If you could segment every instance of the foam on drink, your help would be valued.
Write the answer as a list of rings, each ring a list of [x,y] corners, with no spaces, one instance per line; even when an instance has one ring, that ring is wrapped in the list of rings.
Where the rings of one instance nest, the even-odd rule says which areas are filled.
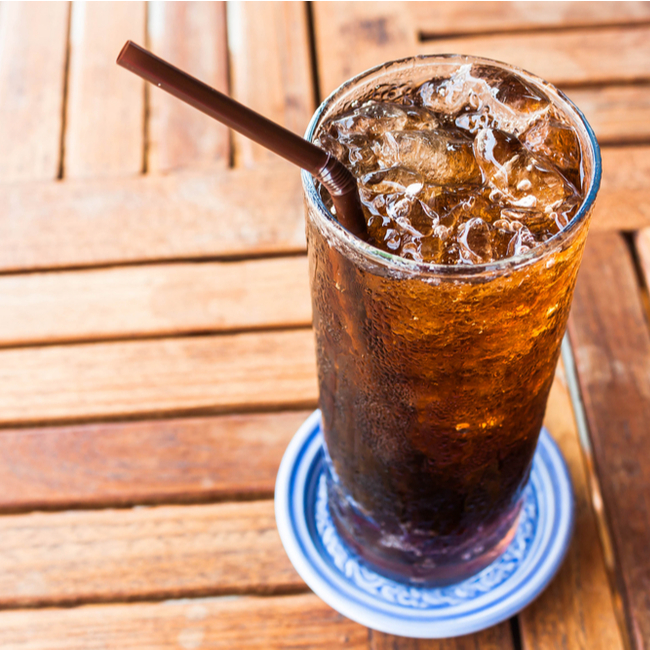
[[[447,78],[432,79],[386,103],[371,98],[324,123],[317,142],[344,163],[356,176],[372,245],[411,260],[443,264],[482,264],[522,254],[544,242],[567,226],[577,211],[583,197],[580,145],[576,132],[553,107],[549,98],[514,74],[494,67],[466,64]]]

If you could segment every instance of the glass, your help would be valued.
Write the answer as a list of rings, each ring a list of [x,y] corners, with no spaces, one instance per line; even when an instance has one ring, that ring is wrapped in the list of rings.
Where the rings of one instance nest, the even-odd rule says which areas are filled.
[[[467,62],[489,65],[514,72],[545,93],[576,130],[583,150],[583,204],[566,228],[526,254],[488,264],[444,266],[403,259],[380,250],[348,234],[330,214],[311,175],[302,172],[307,211],[307,236],[320,396],[328,471],[328,498],[331,515],[342,537],[367,562],[384,575],[415,584],[440,585],[460,581],[481,570],[505,551],[514,533],[559,354],[600,175],[600,155],[593,132],[579,110],[560,92],[537,77],[507,65],[472,57],[434,56],[405,59],[377,67],[343,84],[317,109],[305,137],[314,140],[323,121],[348,109],[353,101],[376,96],[386,100],[433,77],[447,76]]]

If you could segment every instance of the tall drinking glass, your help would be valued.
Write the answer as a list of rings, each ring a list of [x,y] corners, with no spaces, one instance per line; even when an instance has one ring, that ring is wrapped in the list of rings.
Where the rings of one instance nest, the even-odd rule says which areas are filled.
[[[447,77],[462,65],[479,64],[514,72],[529,85],[542,91],[577,133],[582,155],[582,204],[568,226],[545,242],[517,257],[476,265],[437,265],[396,257],[350,235],[330,213],[312,176],[302,172],[307,211],[307,235],[320,396],[328,471],[328,504],[339,533],[360,556],[382,574],[414,584],[441,585],[462,580],[487,566],[505,550],[514,534],[554,374],[600,176],[600,160],[597,142],[585,118],[563,94],[537,77],[506,65],[471,57],[435,56],[411,58],[379,66],[343,84],[318,108],[305,137],[314,141],[325,121],[368,97],[388,101],[432,78]]]

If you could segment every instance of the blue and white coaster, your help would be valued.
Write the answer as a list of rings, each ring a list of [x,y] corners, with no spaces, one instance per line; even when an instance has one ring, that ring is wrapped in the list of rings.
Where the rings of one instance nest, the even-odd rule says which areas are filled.
[[[298,430],[285,452],[277,477],[275,492],[275,513],[280,536],[289,558],[304,581],[323,601],[348,618],[376,630],[397,635],[420,638],[443,638],[464,635],[487,628],[511,617],[535,599],[548,584],[560,566],[569,545],[573,524],[573,497],[569,474],[558,447],[544,428],[540,436],[516,534],[504,555],[476,575],[460,583],[440,588],[421,588],[399,583],[377,574],[366,565],[342,542],[329,515],[324,470],[323,442],[320,411],[315,411]]]

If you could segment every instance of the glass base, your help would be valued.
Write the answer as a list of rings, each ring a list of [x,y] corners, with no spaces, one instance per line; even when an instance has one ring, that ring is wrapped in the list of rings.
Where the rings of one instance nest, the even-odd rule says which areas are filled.
[[[427,540],[405,531],[403,535],[387,534],[371,521],[361,515],[349,504],[341,505],[341,500],[335,497],[337,490],[329,489],[329,510],[336,529],[345,544],[359,556],[361,560],[378,573],[393,580],[422,587],[438,587],[461,582],[474,575],[492,563],[506,551],[517,530],[522,503],[522,498],[511,509],[489,525],[479,527],[474,535],[470,537]]]

